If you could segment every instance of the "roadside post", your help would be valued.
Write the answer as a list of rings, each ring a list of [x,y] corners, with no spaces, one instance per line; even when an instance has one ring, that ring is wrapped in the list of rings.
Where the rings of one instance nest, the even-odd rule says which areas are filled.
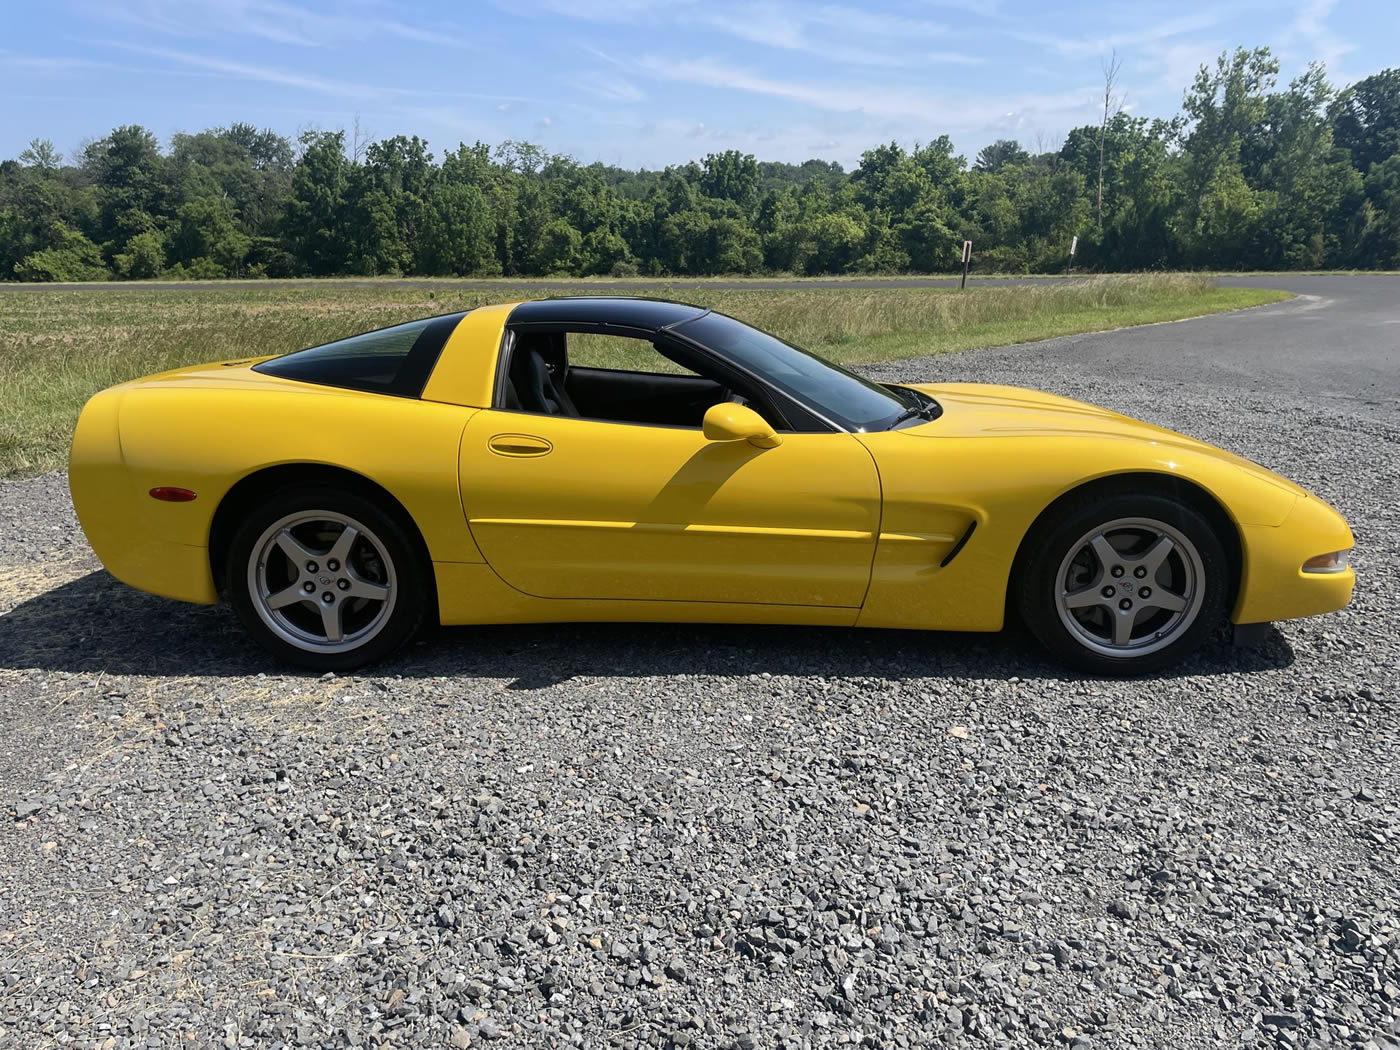
[[[962,273],[960,286],[960,290],[965,289],[972,249],[972,241],[965,239],[963,243],[962,258]]]
[[[1069,260],[1067,272],[1072,273],[1074,258],[1077,247],[1077,235],[1073,235],[1069,253]]]

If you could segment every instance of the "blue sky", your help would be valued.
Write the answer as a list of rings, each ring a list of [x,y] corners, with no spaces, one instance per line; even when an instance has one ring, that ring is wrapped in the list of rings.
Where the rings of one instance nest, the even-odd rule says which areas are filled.
[[[526,139],[583,160],[656,167],[731,147],[777,160],[835,159],[850,167],[868,146],[895,139],[910,145],[946,132],[969,158],[983,145],[1002,136],[1051,149],[1072,126],[1095,121],[1104,58],[1116,48],[1125,107],[1137,113],[1171,116],[1198,64],[1235,45],[1269,45],[1281,59],[1285,81],[1312,60],[1324,61],[1335,82],[1344,83],[1400,62],[1399,0],[1046,0],[837,0],[397,0],[0,0],[0,158],[15,156],[33,136],[51,138],[65,154],[121,123],[142,123],[166,142],[172,133],[245,121],[293,135],[300,130],[360,127],[373,138],[417,132],[439,156],[460,141]]]

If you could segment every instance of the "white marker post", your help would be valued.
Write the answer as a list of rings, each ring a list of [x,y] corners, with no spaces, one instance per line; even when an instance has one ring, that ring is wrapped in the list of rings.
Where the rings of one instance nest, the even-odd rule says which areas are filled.
[[[1073,262],[1077,247],[1077,235],[1073,235],[1069,255],[1069,259],[1068,272],[1072,272]]]
[[[965,289],[972,248],[972,242],[969,240],[964,240],[962,254],[962,274],[960,286],[960,290]]]

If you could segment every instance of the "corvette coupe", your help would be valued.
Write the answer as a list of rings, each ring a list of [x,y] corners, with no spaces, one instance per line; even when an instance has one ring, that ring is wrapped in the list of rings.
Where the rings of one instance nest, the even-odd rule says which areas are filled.
[[[347,670],[388,656],[430,621],[446,624],[600,621],[728,622],[992,631],[1018,615],[1053,656],[1092,673],[1143,673],[1179,661],[1229,620],[1242,626],[1339,610],[1351,599],[1353,537],[1344,519],[1314,495],[1255,464],[1201,442],[1082,402],[1025,389],[960,383],[876,384],[731,317],[694,305],[601,295],[525,301],[425,319],[278,356],[181,368],[101,391],[84,406],[73,440],[69,476],[74,505],[92,547],[112,575],[139,589],[186,602],[214,603],[225,594],[250,634],[279,658],[317,670]]]

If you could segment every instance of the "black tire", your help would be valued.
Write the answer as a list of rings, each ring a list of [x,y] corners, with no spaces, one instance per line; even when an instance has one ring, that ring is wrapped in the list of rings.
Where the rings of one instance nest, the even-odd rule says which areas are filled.
[[[1040,520],[1025,539],[1013,589],[1013,600],[1025,624],[1053,658],[1074,668],[1102,675],[1135,675],[1151,673],[1181,662],[1222,625],[1235,590],[1234,571],[1222,540],[1209,520],[1195,508],[1160,495],[1120,493],[1070,499]],[[1152,569],[1151,547],[1165,539],[1172,542],[1159,567]],[[1096,544],[1099,538],[1109,541],[1108,565]],[[1155,602],[1183,603],[1181,611],[1155,606]],[[1126,621],[1123,635],[1114,632]]]
[[[430,564],[414,526],[357,491],[320,484],[291,485],[273,492],[248,511],[235,530],[229,546],[224,577],[231,602],[246,630],[260,645],[285,662],[316,671],[344,672],[382,660],[412,639],[426,621],[435,593]],[[315,559],[334,553],[334,542],[353,526],[355,533],[344,567],[334,560],[322,564]],[[332,641],[329,622],[320,631],[327,637],[318,644],[316,623],[322,616],[321,599],[336,610],[337,629],[344,631],[339,641]],[[313,587],[308,598],[287,599],[281,608],[270,607],[276,596],[261,591]],[[312,557],[293,559],[274,537],[295,529],[292,541]],[[372,589],[385,592],[382,599],[360,595]]]

